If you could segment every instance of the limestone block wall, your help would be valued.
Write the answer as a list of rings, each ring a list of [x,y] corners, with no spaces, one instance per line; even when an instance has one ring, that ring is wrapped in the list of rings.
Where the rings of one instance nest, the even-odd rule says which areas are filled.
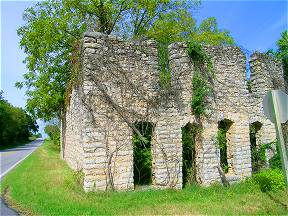
[[[246,79],[245,56],[238,47],[217,47],[205,46],[205,50],[211,59],[213,64],[213,95],[209,100],[207,116],[201,119],[203,128],[201,142],[197,144],[196,151],[197,181],[203,184],[209,184],[220,179],[218,168],[220,161],[219,148],[217,144],[218,123],[222,120],[231,120],[233,123],[229,131],[228,160],[230,167],[227,176],[232,179],[250,176],[251,172],[251,159],[249,133],[249,123],[248,106],[249,94],[245,84]],[[187,122],[194,123],[196,118],[191,113],[192,85],[191,81],[193,76],[193,59],[188,58],[187,49],[187,45],[183,43],[175,43],[170,46],[170,62],[172,77],[172,86],[175,86],[175,91],[178,91],[179,97],[178,106],[180,106],[179,115],[183,117],[182,128]]]
[[[250,61],[251,75],[251,89],[252,93],[250,95],[250,122],[251,124],[256,122],[260,123],[261,127],[257,135],[257,145],[265,144],[270,143],[276,140],[276,133],[274,124],[269,120],[265,117],[262,103],[263,99],[267,92],[274,89],[278,89],[285,90],[283,70],[281,63],[277,61],[269,56],[259,53],[254,53]],[[273,150],[267,151],[267,162],[274,154],[277,147],[273,146]]]
[[[215,75],[214,84],[213,95],[211,99],[215,103],[211,103],[211,113],[210,118],[207,119],[210,124],[215,128],[218,126],[219,122],[224,120],[232,123],[227,133],[227,148],[228,172],[226,176],[229,180],[233,181],[236,179],[241,179],[251,175],[251,155],[250,151],[248,106],[249,94],[246,85],[246,73],[245,56],[239,47],[212,47],[208,46],[206,50],[212,61]],[[218,141],[215,140],[217,134],[214,128],[214,143]],[[217,160],[221,160],[219,156]]]
[[[182,188],[182,145],[181,128],[180,119],[178,114],[176,110],[172,108],[169,108],[159,116],[154,132],[153,140],[152,144],[153,168],[153,184],[155,187],[174,188]]]
[[[70,103],[67,108],[65,116],[66,118],[65,126],[66,130],[65,131],[65,135],[62,146],[63,156],[64,160],[66,160],[69,166],[78,171],[83,169],[84,152],[83,145],[83,130],[85,126],[83,125],[84,115],[84,110],[81,101],[78,89],[74,88],[70,96]]]
[[[89,33],[84,36],[83,53],[83,96],[87,111],[90,115],[88,123],[91,136],[87,139],[85,151],[86,157],[84,161],[85,166],[84,169],[84,188],[88,191],[97,189],[104,190],[108,189],[125,190],[134,188],[133,179],[133,156],[132,135],[133,131],[131,127],[136,121],[146,121],[153,122],[154,115],[152,102],[156,95],[158,87],[158,68],[156,44],[152,41],[142,41],[129,42],[113,37],[95,33]]]
[[[205,51],[211,59],[214,67],[213,94],[208,100],[207,114],[199,119],[194,116],[191,109],[192,89],[192,80],[194,72],[193,60],[188,57],[186,43],[174,43],[169,46],[169,64],[171,72],[171,88],[164,90],[160,88],[157,44],[153,41],[127,41],[111,36],[89,32],[84,35],[81,61],[82,65],[79,78],[81,84],[73,90],[66,114],[66,129],[63,134],[64,138],[63,150],[64,158],[73,169],[84,171],[84,187],[85,191],[104,190],[130,190],[134,188],[133,171],[133,148],[132,137],[137,131],[134,126],[137,121],[149,122],[154,125],[151,148],[152,160],[152,186],[159,188],[182,188],[182,139],[181,128],[190,123],[201,125],[202,133],[196,144],[196,179],[201,184],[207,185],[220,180],[218,168],[220,164],[220,153],[217,141],[218,126],[220,121],[229,120],[231,125],[227,133],[227,145],[229,170],[226,176],[229,181],[235,181],[251,175],[251,159],[249,131],[249,124],[260,121],[262,125],[261,130],[258,135],[260,142],[268,142],[275,139],[275,131],[272,124],[265,118],[261,107],[262,96],[276,85],[282,85],[281,72],[281,65],[270,59],[264,61],[255,54],[251,61],[252,95],[248,92],[246,84],[246,69],[245,56],[238,47],[220,47],[204,46]],[[276,74],[271,75],[271,70],[278,71]]]

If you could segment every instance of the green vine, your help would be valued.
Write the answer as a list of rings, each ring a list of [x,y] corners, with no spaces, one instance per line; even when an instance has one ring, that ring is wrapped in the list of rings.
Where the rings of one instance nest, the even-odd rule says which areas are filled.
[[[80,82],[79,75],[81,68],[81,63],[80,59],[81,55],[81,41],[78,41],[78,40],[73,43],[71,59],[71,72],[70,76],[69,81],[67,84],[66,90],[64,94],[64,97],[65,107],[68,107],[70,104],[71,95],[74,87]]]
[[[171,86],[171,73],[169,65],[169,58],[168,47],[168,43],[158,43],[158,59],[160,70],[160,75],[159,79],[160,81],[160,85],[161,89],[169,89]]]
[[[184,187],[188,185],[197,184],[196,177],[196,140],[202,132],[202,128],[198,125],[194,125],[194,124],[189,123],[185,125],[187,126],[181,128],[182,134],[182,173],[183,185]]]
[[[207,98],[212,92],[212,88],[213,66],[212,62],[210,58],[205,52],[200,44],[196,42],[192,41],[191,41],[187,43],[188,47],[187,50],[189,57],[193,60],[194,66],[194,74],[192,80],[192,87],[193,93],[192,97],[191,106],[193,113],[197,116],[199,116],[205,113],[206,108],[207,104]]]

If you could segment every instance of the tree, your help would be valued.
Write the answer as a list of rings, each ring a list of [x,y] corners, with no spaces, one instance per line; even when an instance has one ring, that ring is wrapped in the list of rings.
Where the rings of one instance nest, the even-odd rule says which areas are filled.
[[[287,83],[288,83],[288,30],[285,30],[285,31],[281,33],[281,38],[278,40],[277,45],[278,45],[277,56],[282,59],[284,68],[284,77]]]
[[[52,124],[50,124],[45,126],[44,131],[49,137],[53,142],[53,143],[57,149],[60,149],[60,129],[58,125]]]
[[[271,49],[267,51],[267,54],[271,55],[278,58],[282,60],[283,64],[284,72],[284,78],[288,84],[288,30],[286,30],[281,33],[281,37],[277,42],[277,50],[271,50]]]
[[[45,120],[49,120],[55,118],[60,118],[65,109],[65,93],[73,81],[73,77],[77,79],[77,62],[79,46],[82,35],[86,31],[97,31],[108,34],[112,33],[127,38],[138,38],[144,36],[152,38],[159,42],[163,42],[170,43],[174,41],[182,41],[186,39],[194,39],[205,43],[218,44],[229,44],[233,43],[233,39],[229,36],[228,32],[219,30],[215,18],[211,18],[204,22],[197,28],[196,22],[188,11],[198,6],[199,0],[183,0],[179,1],[173,0],[84,0],[80,1],[76,0],[47,0],[36,4],[36,5],[25,10],[23,18],[26,23],[18,29],[18,34],[21,39],[20,44],[27,56],[25,60],[29,72],[24,75],[24,82],[19,82],[15,85],[20,88],[26,86],[28,90],[26,92],[27,98],[27,110],[34,115]]]
[[[233,38],[229,35],[229,31],[219,29],[218,24],[215,17],[211,17],[204,19],[202,23],[198,26],[196,24],[196,20],[192,16],[187,10],[180,10],[174,11],[161,15],[154,23],[151,28],[145,33],[150,37],[162,43],[169,43],[177,41],[188,41],[192,40],[203,44],[218,45],[230,45],[234,44]]]
[[[9,102],[4,99],[1,93],[0,104],[0,147],[4,147],[4,146],[13,144],[17,142],[22,142],[28,140],[29,136],[38,131],[38,126],[34,118],[33,118],[29,115],[21,108],[16,107],[12,106]]]

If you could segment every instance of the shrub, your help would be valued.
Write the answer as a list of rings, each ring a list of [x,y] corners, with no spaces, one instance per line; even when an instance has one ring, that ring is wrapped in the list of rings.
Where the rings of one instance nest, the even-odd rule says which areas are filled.
[[[277,169],[282,169],[282,165],[280,153],[278,152],[280,152],[279,148],[279,144],[277,140],[274,142],[276,146],[276,153],[274,155],[269,161],[270,168],[274,169],[279,168]]]
[[[253,175],[253,182],[260,187],[261,191],[265,192],[267,191],[281,189],[285,189],[285,185],[283,172],[279,169],[267,169]]]
[[[50,138],[53,142],[53,143],[57,149],[60,149],[60,131],[59,126],[55,125],[46,125],[44,129],[44,131]]]
[[[280,156],[279,152],[278,152],[269,160],[269,164],[272,169],[277,169],[275,168],[282,169],[281,157]]]

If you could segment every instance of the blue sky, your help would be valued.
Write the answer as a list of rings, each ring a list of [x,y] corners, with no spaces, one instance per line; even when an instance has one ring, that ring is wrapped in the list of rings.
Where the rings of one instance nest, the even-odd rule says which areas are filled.
[[[199,21],[211,16],[215,16],[218,20],[219,28],[228,29],[235,40],[237,44],[251,51],[258,50],[264,52],[271,48],[277,48],[275,43],[280,36],[281,32],[287,29],[287,1],[283,0],[265,1],[217,1],[212,0],[208,1],[202,1],[202,5],[200,9],[193,12],[195,18]],[[22,76],[26,71],[25,66],[22,62],[25,57],[24,53],[19,47],[19,37],[17,36],[16,29],[23,24],[22,17],[23,10],[36,2],[26,1],[1,1],[1,88],[4,92],[4,97],[11,103],[16,106],[25,107],[25,89],[19,90],[14,87],[15,81],[22,81]]]

